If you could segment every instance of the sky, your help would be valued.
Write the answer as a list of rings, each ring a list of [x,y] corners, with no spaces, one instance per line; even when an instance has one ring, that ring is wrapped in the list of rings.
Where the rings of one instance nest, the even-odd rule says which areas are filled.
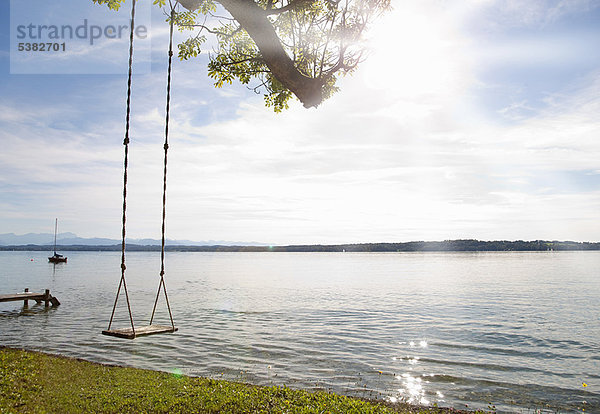
[[[354,74],[340,80],[341,91],[316,109],[305,109],[297,102],[279,115],[264,106],[263,98],[239,83],[216,90],[207,75],[206,56],[174,63],[170,136],[167,217],[167,238],[286,244],[393,242],[471,238],[486,240],[600,240],[600,9],[600,2],[580,0],[432,0],[406,1],[392,0],[393,11],[374,22],[368,34],[369,57]],[[56,60],[22,61],[12,25],[18,19],[41,21],[54,15],[52,11],[22,7],[25,0],[0,1],[0,233],[52,233],[56,216],[61,230],[83,237],[120,238],[122,198],[123,140],[125,121],[127,42],[109,42],[94,48],[75,45],[55,68]],[[137,39],[133,81],[127,234],[134,238],[160,238],[164,117],[168,28],[161,10],[146,3],[139,16],[149,28],[146,39]],[[81,0],[60,0],[60,17],[76,24],[81,21]],[[128,7],[117,13],[90,4],[85,15],[127,20]]]

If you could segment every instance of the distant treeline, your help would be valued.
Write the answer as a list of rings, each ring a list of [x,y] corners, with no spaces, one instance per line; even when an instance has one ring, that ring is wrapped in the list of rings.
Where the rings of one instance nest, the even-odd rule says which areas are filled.
[[[541,240],[531,241],[482,241],[471,239],[464,240],[430,241],[417,241],[401,243],[373,243],[330,245],[300,245],[276,246],[166,246],[165,251],[194,252],[345,252],[426,252],[489,251],[541,251],[558,250],[562,251],[569,250],[600,250],[600,242],[546,241]],[[82,245],[67,245],[57,246],[57,250],[64,251],[121,251],[121,244],[96,246]],[[0,251],[52,251],[54,246],[28,245],[19,246],[0,246]],[[127,251],[160,251],[160,246],[154,245],[143,245],[127,244]]]

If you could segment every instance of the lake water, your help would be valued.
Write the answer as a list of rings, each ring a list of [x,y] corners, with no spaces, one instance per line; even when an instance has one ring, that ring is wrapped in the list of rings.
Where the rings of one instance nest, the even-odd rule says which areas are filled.
[[[0,293],[49,289],[63,304],[55,309],[33,304],[25,311],[20,302],[0,303],[0,345],[32,349],[102,362],[270,385],[286,384],[292,387],[332,391],[348,395],[465,408],[487,408],[490,402],[501,412],[600,412],[600,251],[587,252],[396,253],[167,253],[165,278],[178,332],[126,340],[100,335],[108,323],[120,274],[120,252],[66,252],[68,263],[55,266],[47,262],[48,252],[0,252]],[[136,324],[147,325],[159,279],[159,253],[128,253],[127,278]],[[117,311],[116,327],[128,327],[124,296]],[[159,322],[166,322],[165,302],[159,302]]]

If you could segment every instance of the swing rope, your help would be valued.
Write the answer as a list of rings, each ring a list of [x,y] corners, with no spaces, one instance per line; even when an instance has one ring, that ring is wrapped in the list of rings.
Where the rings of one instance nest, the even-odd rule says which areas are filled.
[[[121,259],[121,277],[114,304],[112,311],[110,321],[107,330],[110,330],[113,320],[121,288],[123,286],[125,293],[131,327],[134,337],[135,335],[135,330],[129,298],[125,277],[126,264],[125,263],[126,237],[126,210],[128,163],[130,119],[131,105],[132,78],[133,56],[133,49],[135,13],[136,0],[132,0],[130,32],[128,75],[127,102],[126,105],[126,122],[125,135],[123,143],[125,147],[124,152],[124,167],[123,190],[122,230]]]
[[[165,240],[166,206],[167,174],[167,159],[169,144],[169,132],[170,110],[171,86],[172,59],[173,53],[173,36],[175,9],[171,5],[169,46],[168,57],[168,67],[166,105],[165,126],[164,158],[163,181],[162,213],[161,240],[161,259],[160,280],[150,322],[150,326],[153,321],[157,304],[162,286],[164,293],[171,323],[172,328],[175,329],[165,283],[164,278]]]
[[[114,336],[123,336],[131,339],[137,337],[125,278],[126,222],[126,207],[128,162],[131,101],[133,54],[135,11],[136,0],[132,0],[131,25],[129,51],[129,63],[127,96],[125,137],[123,143],[125,147],[124,162],[123,197],[121,265],[121,277],[107,330],[103,334],[115,334],[110,331],[122,286],[125,292],[131,328],[131,334],[118,334]],[[172,63],[173,49],[173,37],[175,9],[171,3],[168,71],[166,107],[165,132],[163,180],[161,243],[161,257],[160,280],[149,325],[151,329],[161,289],[163,290],[171,324],[171,328],[166,331],[164,326],[150,331],[142,329],[141,335],[146,334],[176,331],[173,319],[164,279],[165,269],[164,263],[165,259],[166,200],[167,180],[167,159],[169,144],[169,131]]]

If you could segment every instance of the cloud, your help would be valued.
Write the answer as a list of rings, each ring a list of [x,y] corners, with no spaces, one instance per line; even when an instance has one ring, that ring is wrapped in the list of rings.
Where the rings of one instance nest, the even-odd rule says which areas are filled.
[[[519,27],[529,27],[534,26],[541,27],[550,25],[569,15],[588,13],[600,7],[597,2],[590,0],[562,0],[558,1],[550,0],[532,0],[525,2],[517,0],[491,0],[487,1],[476,1],[470,2],[471,8],[478,10],[478,16],[481,20],[480,25],[490,30],[495,30]]]
[[[600,150],[596,137],[600,129],[596,116],[600,102],[597,75],[590,85],[549,101],[547,108],[510,125],[484,123],[485,118],[470,113],[464,120],[456,107],[467,107],[470,94],[469,82],[459,81],[449,96],[444,90],[408,98],[399,91],[378,94],[365,77],[368,71],[359,71],[344,87],[342,92],[315,112],[295,107],[280,116],[264,110],[260,102],[241,105],[236,118],[202,127],[203,140],[189,139],[184,152],[173,156],[176,164],[174,198],[184,200],[189,210],[202,211],[214,220],[198,225],[206,231],[231,231],[241,223],[243,228],[268,235],[267,240],[281,241],[292,236],[303,242],[361,240],[360,234],[369,234],[370,240],[404,240],[425,235],[435,238],[466,236],[496,238],[495,231],[507,238],[537,237],[536,232],[557,238],[558,229],[567,238],[592,239],[597,229],[598,187],[594,185]],[[180,131],[182,135],[198,133],[196,128]],[[229,198],[236,199],[235,205],[219,203]],[[469,78],[467,67],[457,79]],[[293,233],[280,234],[280,228],[293,229]],[[578,231],[567,231],[570,221]]]

